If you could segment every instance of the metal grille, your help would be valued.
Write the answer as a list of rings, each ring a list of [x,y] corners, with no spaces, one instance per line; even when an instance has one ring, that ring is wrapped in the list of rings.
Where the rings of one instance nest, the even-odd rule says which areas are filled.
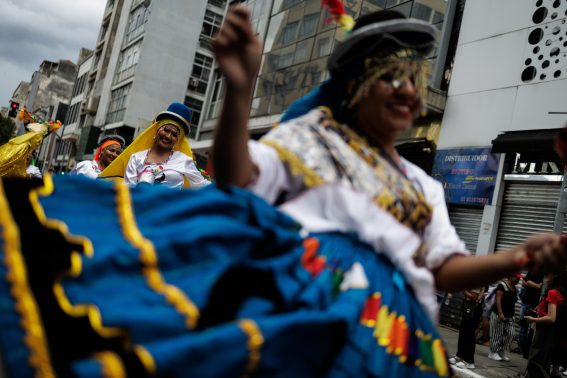
[[[475,255],[482,220],[483,208],[479,208],[459,206],[449,206],[449,216],[452,224],[455,228],[459,236],[465,243],[468,250]],[[462,304],[464,297],[462,292],[453,294],[450,300],[443,301],[440,307],[440,322],[445,325],[458,329],[460,325]]]
[[[472,254],[476,253],[477,244],[483,215],[483,208],[462,207],[452,206],[449,209],[449,216],[452,224],[455,228],[459,236],[465,243],[467,248]]]
[[[496,251],[504,251],[522,242],[531,235],[542,232],[553,232],[555,216],[560,194],[561,182],[528,182],[506,181],[506,185],[496,243]],[[515,306],[515,317],[519,318],[521,303],[518,299]],[[516,326],[514,338],[518,339],[519,327]]]
[[[523,242],[527,237],[535,233],[544,232],[552,232],[554,224],[555,217],[560,191],[560,182],[547,183],[531,182],[521,182],[507,181],[506,186],[497,237],[496,246],[496,251],[503,251]]]

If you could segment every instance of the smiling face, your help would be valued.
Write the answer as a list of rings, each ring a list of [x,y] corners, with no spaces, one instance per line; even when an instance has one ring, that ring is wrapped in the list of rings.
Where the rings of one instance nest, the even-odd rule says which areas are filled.
[[[101,151],[99,161],[103,168],[107,166],[113,161],[115,160],[118,155],[122,152],[122,149],[120,145],[116,144],[112,144]]]
[[[360,129],[377,143],[382,144],[392,143],[398,135],[410,127],[418,114],[420,109],[421,103],[418,93],[412,79],[398,80],[389,74],[385,74],[375,81],[369,91],[367,96],[360,101],[357,108],[357,121]]]
[[[155,140],[155,145],[160,148],[170,150],[174,147],[178,140],[180,136],[180,131],[178,127],[172,124],[167,124],[158,129]]]

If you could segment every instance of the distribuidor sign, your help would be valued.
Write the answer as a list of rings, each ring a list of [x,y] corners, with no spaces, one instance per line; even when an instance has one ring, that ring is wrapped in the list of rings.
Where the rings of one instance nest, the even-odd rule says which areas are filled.
[[[489,204],[492,200],[499,163],[500,155],[491,153],[491,148],[460,148],[456,149],[445,149],[437,150],[433,167],[432,176],[443,184],[447,203],[454,204],[481,205]]]

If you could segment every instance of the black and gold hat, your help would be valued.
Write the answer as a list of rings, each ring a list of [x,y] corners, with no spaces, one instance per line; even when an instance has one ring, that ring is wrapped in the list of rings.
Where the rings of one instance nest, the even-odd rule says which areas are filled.
[[[409,19],[399,12],[390,10],[383,10],[362,16],[356,23],[348,38],[337,46],[329,58],[327,64],[327,68],[332,75],[347,69],[353,63],[362,61],[364,58],[375,55],[386,55],[398,49],[407,49],[412,50],[425,57],[433,48],[437,33],[437,29],[426,22],[415,19]]]

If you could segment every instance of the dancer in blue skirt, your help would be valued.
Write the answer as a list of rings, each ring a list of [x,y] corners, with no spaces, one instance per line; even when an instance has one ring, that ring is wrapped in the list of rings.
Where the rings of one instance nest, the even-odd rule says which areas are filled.
[[[282,377],[371,377],[450,376],[445,350],[437,332],[434,287],[449,291],[478,286],[529,265],[551,266],[566,262],[566,254],[557,235],[539,235],[508,252],[484,257],[469,257],[448,218],[441,186],[415,166],[398,156],[393,146],[395,137],[410,125],[420,110],[426,86],[425,57],[433,45],[435,29],[419,20],[407,20],[397,12],[381,11],[361,18],[347,40],[338,47],[329,59],[331,78],[285,113],[282,123],[257,142],[248,142],[247,128],[250,100],[260,61],[260,43],[253,34],[247,9],[238,7],[230,12],[214,44],[218,62],[227,79],[227,93],[214,144],[214,166],[220,189],[211,186],[195,191],[177,191],[156,187],[129,188],[119,183],[95,182],[79,177],[46,177],[43,182],[4,181],[0,197],[0,350],[9,376],[75,376]]]

